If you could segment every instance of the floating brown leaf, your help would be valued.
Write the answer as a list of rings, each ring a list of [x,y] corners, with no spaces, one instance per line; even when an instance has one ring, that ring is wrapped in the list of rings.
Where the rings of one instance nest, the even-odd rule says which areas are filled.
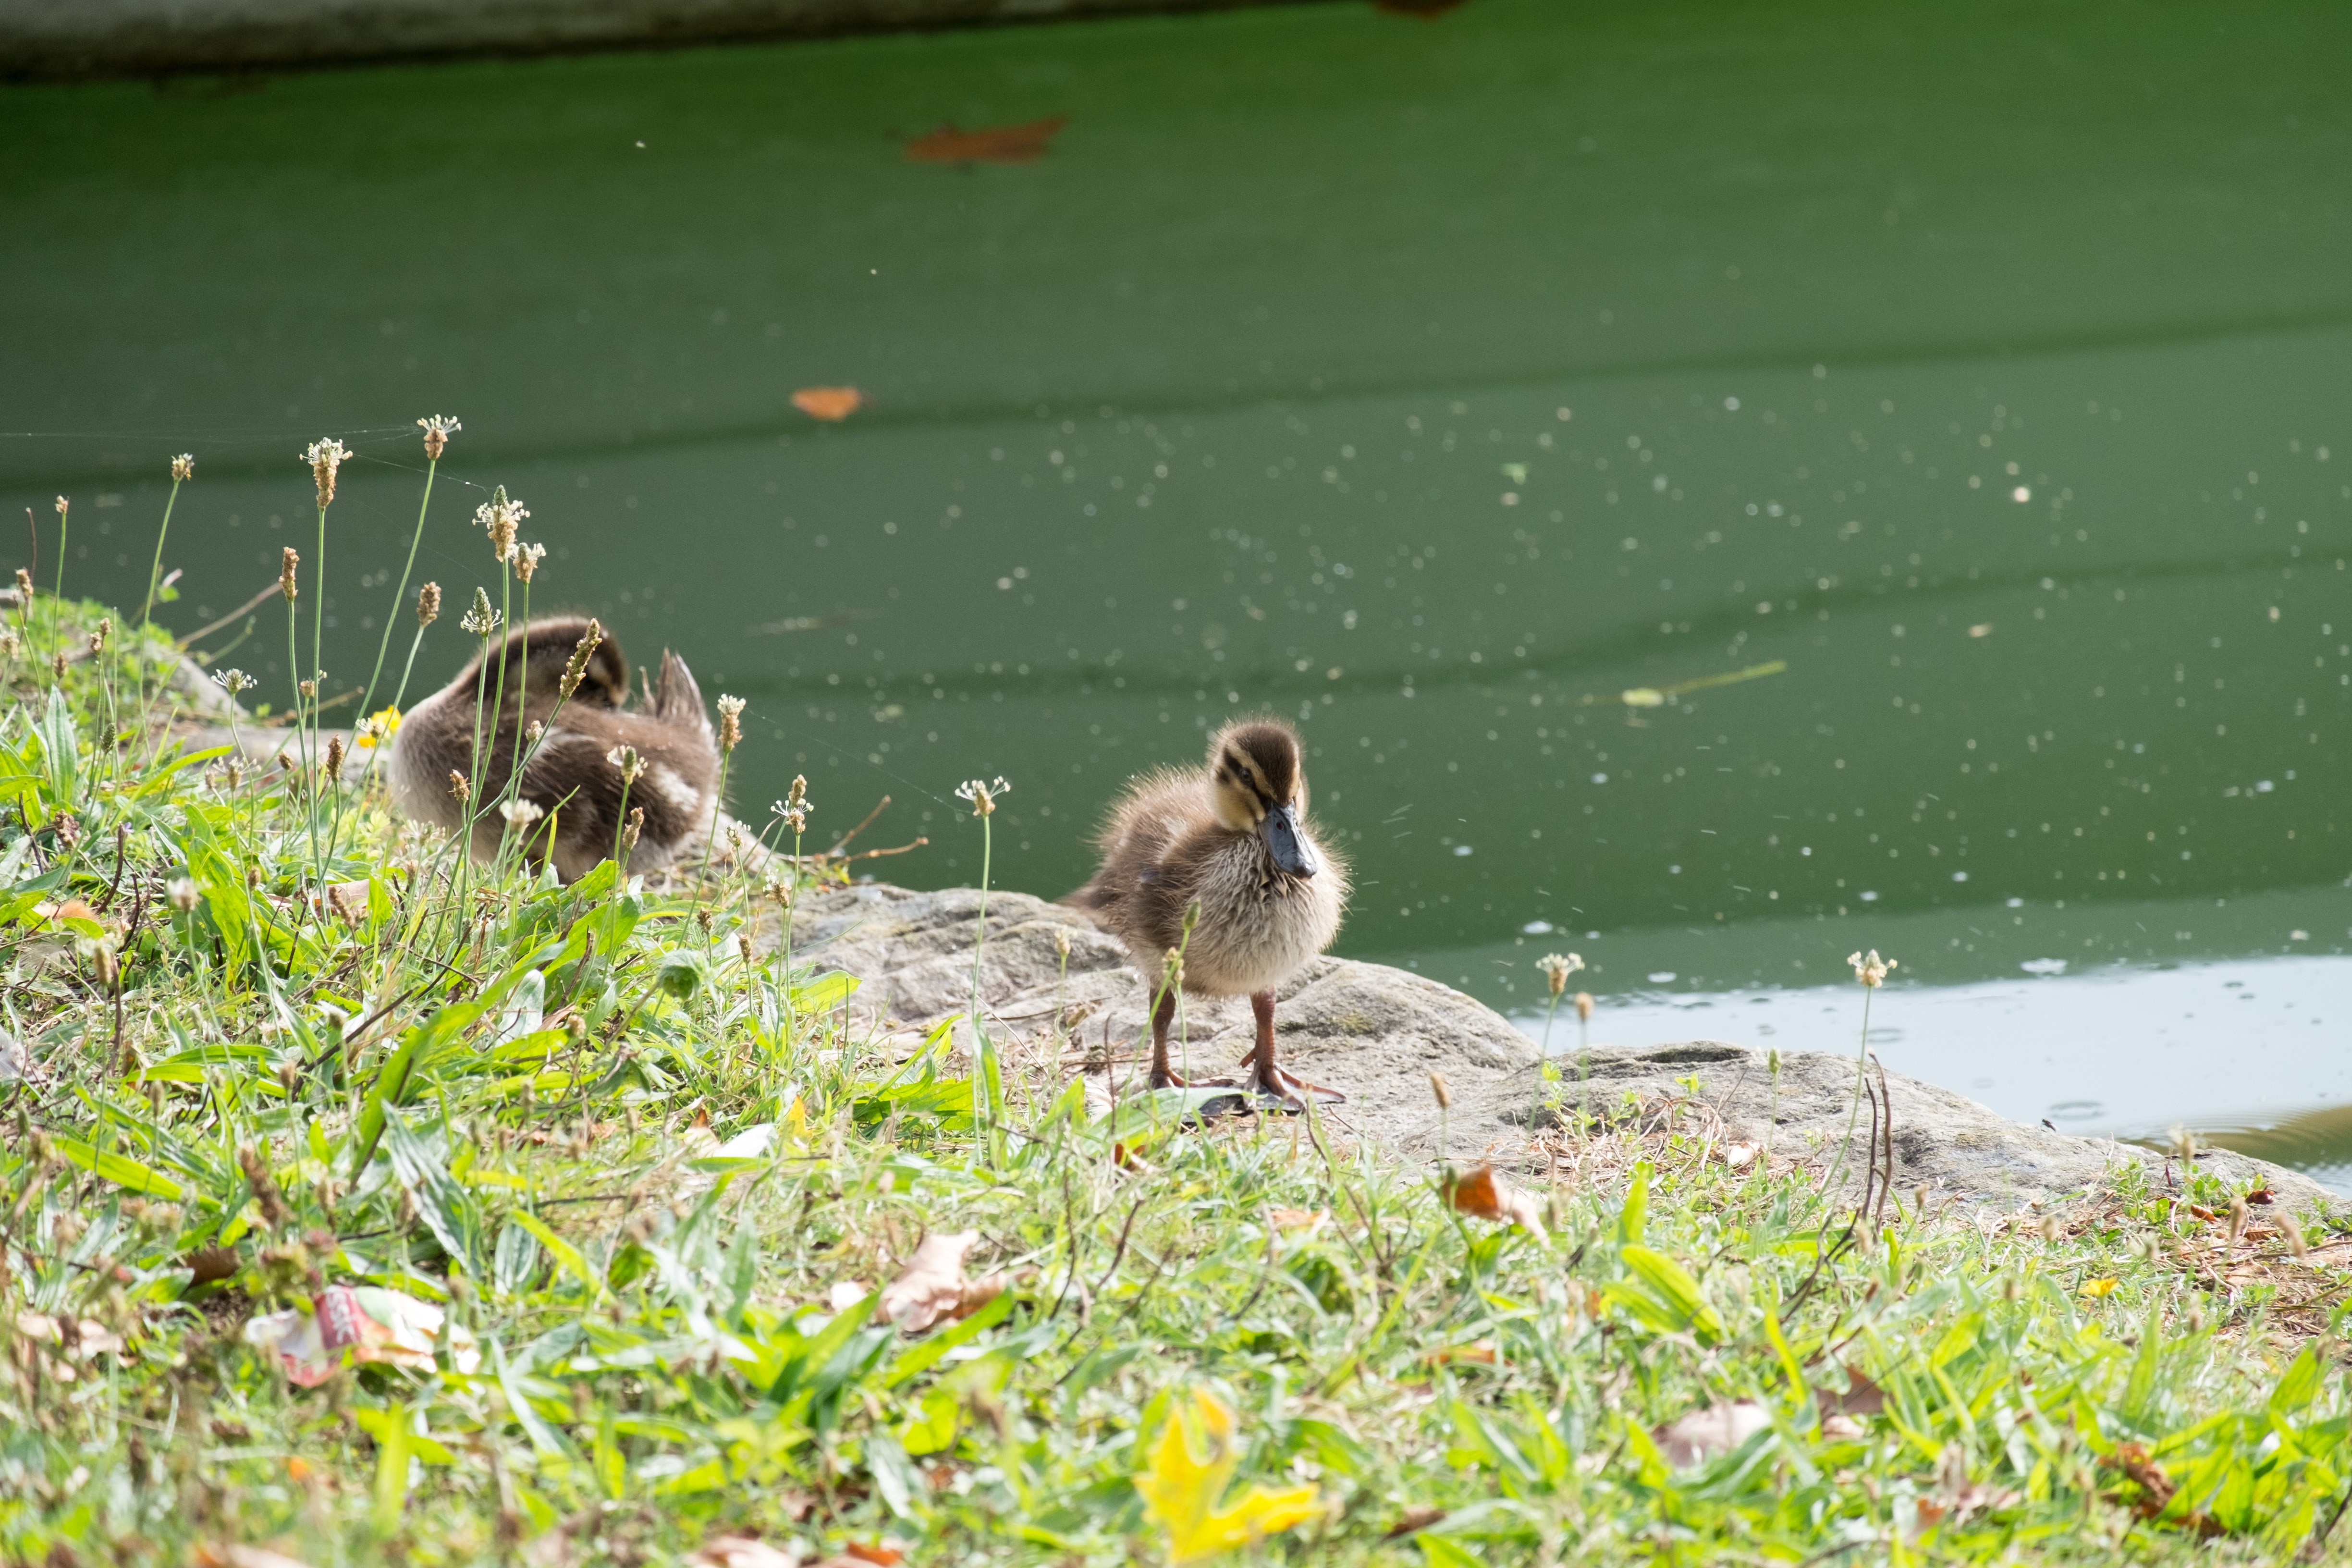
[[[905,1271],[882,1290],[876,1314],[908,1333],[920,1332],[942,1320],[965,1317],[1003,1292],[1010,1281],[1002,1273],[975,1281],[964,1279],[963,1258],[980,1238],[976,1230],[928,1236],[918,1247]]]
[[[1696,1465],[1733,1451],[1771,1423],[1762,1405],[1750,1401],[1739,1401],[1724,1405],[1711,1405],[1656,1429],[1653,1435],[1668,1464],[1679,1468]]]
[[[797,389],[790,395],[793,405],[814,418],[828,422],[840,422],[861,407],[866,399],[857,388],[847,386],[813,386]]]
[[[1059,115],[1024,123],[963,131],[950,123],[908,142],[903,153],[908,161],[950,163],[1015,163],[1034,162],[1044,156],[1055,134],[1068,122],[1068,116]]]

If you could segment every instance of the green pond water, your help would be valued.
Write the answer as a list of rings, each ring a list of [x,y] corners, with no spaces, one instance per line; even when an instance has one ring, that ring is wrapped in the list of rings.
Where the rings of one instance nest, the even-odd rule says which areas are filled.
[[[420,415],[459,416],[419,560],[453,602],[419,665],[437,683],[463,655],[454,609],[493,575],[471,510],[504,482],[550,549],[538,601],[598,613],[641,664],[667,643],[751,710],[733,795],[752,819],[801,771],[834,831],[891,797],[868,842],[932,841],[886,869],[919,886],[972,879],[980,849],[954,783],[1003,773],[996,882],[1055,895],[1086,877],[1089,827],[1129,773],[1192,758],[1228,713],[1281,711],[1307,735],[1317,811],[1357,869],[1343,952],[1413,964],[1543,1027],[1535,956],[1572,948],[1602,1001],[1595,1039],[1717,1037],[1851,1050],[1860,1015],[1843,956],[1874,945],[1902,961],[1872,1020],[1885,1058],[2019,1115],[2137,1135],[2181,1121],[2352,1180],[2352,841],[2341,783],[2352,741],[2352,11],[2315,4],[1600,6],[1477,0],[1431,22],[1339,4],[1137,22],[667,54],[0,91],[0,500],[37,509],[49,576],[58,491],[75,497],[67,588],[136,600],[174,451],[196,454],[166,554],[184,590],[164,618],[191,630],[270,582],[282,544],[313,552],[304,442],[333,433],[353,446],[327,545],[330,690],[365,680],[417,509]],[[959,168],[906,159],[911,136],[1068,116],[1041,162]],[[274,619],[231,655],[278,702],[289,679]],[[825,426],[790,401],[808,385],[856,385],[867,406]]]

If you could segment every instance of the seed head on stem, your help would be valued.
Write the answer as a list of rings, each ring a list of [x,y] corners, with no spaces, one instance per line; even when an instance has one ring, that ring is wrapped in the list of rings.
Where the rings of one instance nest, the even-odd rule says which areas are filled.
[[[543,808],[528,799],[517,799],[500,804],[498,809],[509,828],[520,832],[525,830],[544,816]]]
[[[630,810],[620,837],[621,858],[625,864],[638,843],[646,814],[644,806],[633,806]]]
[[[257,684],[256,679],[238,668],[232,668],[214,673],[212,679],[224,689],[232,700],[244,691]]]
[[[436,461],[445,450],[448,437],[457,433],[461,429],[460,422],[455,418],[437,415],[419,419],[416,423],[424,431],[424,447],[429,461]]]
[[[1549,995],[1556,999],[1563,994],[1568,978],[1585,966],[1580,955],[1573,953],[1565,954],[1552,953],[1538,959],[1537,966],[1546,976]]]
[[[475,522],[487,531],[496,559],[502,563],[510,561],[515,553],[517,530],[520,523],[531,514],[520,502],[509,499],[502,485],[494,489],[492,500],[477,509]]]
[[[1009,793],[1012,786],[1001,774],[991,783],[976,779],[967,781],[956,789],[956,796],[972,805],[974,816],[985,817],[992,815],[997,798]]]
[[[473,604],[467,614],[461,620],[461,628],[475,636],[487,637],[495,631],[500,623],[500,616],[489,602],[486,591],[478,585]]]
[[[319,509],[325,510],[335,500],[338,469],[351,455],[339,439],[328,438],[314,442],[299,455],[312,470]]]
[[[1450,1087],[1442,1073],[1433,1070],[1428,1075],[1433,1096],[1441,1110],[1449,1110],[1452,1102]]]
[[[644,762],[635,747],[621,745],[609,750],[605,760],[620,772],[625,786],[632,786],[644,771]],[[632,813],[638,817],[642,816],[641,807]]]
[[[171,476],[175,482],[184,482],[193,479],[194,464],[193,455],[184,453],[173,457],[171,463]]]
[[[604,636],[600,622],[592,617],[568,659],[559,684],[559,698],[568,700],[576,691],[583,679],[588,664]]]
[[[69,513],[69,499],[62,495],[55,497],[54,509],[61,518],[67,518]]]
[[[1875,989],[1882,985],[1891,971],[1897,967],[1897,962],[1892,959],[1882,959],[1874,949],[1865,953],[1858,952],[1851,955],[1847,961],[1853,969],[1858,981],[1867,988]]]
[[[719,743],[721,752],[730,752],[740,742],[741,736],[740,718],[746,705],[744,699],[722,694],[718,700],[717,707],[719,717]]]
[[[89,646],[91,656],[96,658],[103,654],[111,628],[110,618],[100,618],[96,627],[89,636]]]
[[[191,878],[180,877],[171,879],[167,889],[170,902],[174,910],[184,914],[193,912],[199,900],[198,887]]]
[[[299,597],[299,554],[293,547],[282,547],[280,588],[285,599],[290,604]]]
[[[339,781],[345,758],[345,746],[341,735],[330,735],[325,748],[324,762],[324,776],[330,783]]]
[[[1573,1005],[1580,1022],[1589,1022],[1594,1011],[1595,1003],[1592,994],[1588,992],[1579,992],[1573,999]]]
[[[782,818],[796,836],[804,832],[806,817],[814,807],[808,798],[806,779],[797,774],[785,799],[775,803],[772,813]]]
[[[29,606],[35,595],[35,588],[30,573],[26,568],[19,567],[16,569],[16,580],[21,605]]]
[[[416,617],[420,629],[429,626],[439,616],[442,595],[438,582],[427,582],[419,591],[416,611]]]
[[[462,803],[468,801],[470,796],[469,784],[464,773],[457,770],[451,770],[448,775],[448,792],[452,798]]]
[[[514,554],[514,564],[517,576],[527,584],[530,582],[541,561],[544,558],[546,552],[544,544],[530,543],[517,546]]]

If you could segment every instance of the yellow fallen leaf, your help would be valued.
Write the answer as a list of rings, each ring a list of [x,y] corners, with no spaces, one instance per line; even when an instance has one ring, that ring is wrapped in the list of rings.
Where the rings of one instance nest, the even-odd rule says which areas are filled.
[[[1168,1530],[1171,1563],[1188,1563],[1261,1541],[1322,1514],[1326,1509],[1316,1487],[1307,1485],[1275,1491],[1255,1485],[1226,1505],[1219,1506],[1237,1466],[1234,1411],[1205,1390],[1180,1395],[1150,1453],[1149,1466],[1134,1481],[1150,1516]],[[1194,1447],[1194,1429],[1205,1442],[1205,1452]]]
[[[2115,1290],[2119,1281],[2114,1278],[2102,1278],[2086,1280],[2080,1288],[2080,1294],[2095,1299],[2104,1298]]]

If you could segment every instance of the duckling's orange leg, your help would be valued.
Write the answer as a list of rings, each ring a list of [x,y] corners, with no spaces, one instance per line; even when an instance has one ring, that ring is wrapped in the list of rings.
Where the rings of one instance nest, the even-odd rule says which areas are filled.
[[[1297,1078],[1276,1065],[1274,1029],[1276,996],[1271,988],[1252,994],[1251,999],[1255,1023],[1256,1040],[1253,1055],[1253,1086],[1261,1099],[1274,1102],[1281,1109],[1294,1112],[1303,1111],[1310,1100],[1326,1104],[1345,1103],[1344,1094]]]
[[[1173,1071],[1169,1062],[1169,1034],[1175,1015],[1176,998],[1173,989],[1169,989],[1160,998],[1152,1018],[1153,1051],[1148,1084],[1150,1089],[1179,1088],[1186,1087],[1185,1080]]]

